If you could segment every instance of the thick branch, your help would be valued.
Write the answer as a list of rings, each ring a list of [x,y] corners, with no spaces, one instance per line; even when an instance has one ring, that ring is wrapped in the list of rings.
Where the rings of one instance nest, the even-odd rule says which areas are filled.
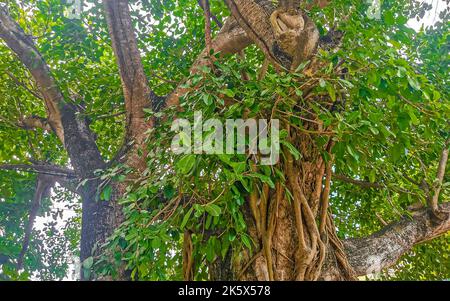
[[[430,209],[424,209],[416,212],[412,218],[406,217],[397,222],[392,223],[369,237],[362,238],[348,239],[344,241],[344,246],[350,263],[357,275],[361,276],[380,271],[393,265],[398,261],[401,256],[410,250],[414,246],[442,235],[450,230],[450,214],[444,221],[436,221]],[[441,205],[439,209],[448,213],[450,210],[450,201]]]
[[[23,119],[24,120],[19,121],[18,126],[24,129],[32,129],[39,128],[44,130],[50,132],[52,131],[52,127],[47,119],[39,116],[31,116]]]
[[[10,49],[14,51],[20,60],[29,70],[37,84],[44,99],[48,117],[49,123],[60,140],[64,143],[64,137],[60,111],[58,105],[63,99],[63,95],[57,86],[48,66],[39,52],[36,48],[31,38],[27,36],[20,26],[11,18],[5,6],[0,6],[0,38],[4,40]]]
[[[275,66],[279,66],[289,70],[294,70],[299,64],[308,59],[314,54],[318,46],[319,32],[315,24],[304,12],[288,3],[284,3],[280,8],[275,9],[271,1],[259,0],[225,0],[225,1],[231,12],[239,24],[258,47],[264,52],[266,56]]]
[[[6,43],[16,54],[20,60],[29,70],[37,84],[43,97],[47,112],[48,122],[51,127],[65,147],[76,171],[81,176],[90,176],[95,169],[100,169],[103,165],[103,160],[95,142],[95,139],[86,119],[78,118],[76,106],[65,102],[62,94],[48,66],[31,39],[10,16],[7,10],[4,6],[0,6],[0,36]]]
[[[103,2],[107,21],[114,51],[117,61],[120,73],[124,95],[127,119],[127,135],[128,139],[134,140],[137,145],[142,145],[144,141],[146,131],[152,127],[152,123],[146,120],[143,109],[151,106],[151,96],[154,96],[149,87],[142,63],[138,48],[127,0],[104,0]]]
[[[205,27],[205,40],[206,48],[209,55],[212,47],[211,30],[211,16],[209,0],[201,0],[202,2],[202,7],[204,11]]]
[[[330,4],[331,0],[316,0],[308,6],[308,9],[312,9],[315,5],[316,6],[322,9],[323,8],[324,8]]]
[[[277,38],[270,24],[270,16],[276,11],[275,7],[270,1],[264,0],[239,0],[237,1],[225,0],[233,14],[228,18],[219,32],[212,42],[212,48],[215,52],[223,55],[239,53],[248,46],[256,42],[259,47],[266,53],[272,63],[279,64],[283,61],[292,67],[293,56],[285,60],[278,44]],[[296,60],[300,61],[310,56],[315,50],[318,38],[318,32],[311,20],[304,13],[301,18],[307,23],[303,25],[303,30],[299,30],[285,34],[285,36],[291,34],[299,39],[294,46],[298,46],[294,51],[297,55]],[[184,88],[180,84],[167,98],[165,104],[168,107],[178,105],[181,96],[188,92],[188,89]],[[198,72],[199,68],[208,64],[207,55],[207,50],[205,49],[199,55],[191,68],[191,74]],[[233,7],[245,2],[253,2],[250,4],[258,8],[255,10],[244,10],[243,16],[235,10],[233,13]],[[245,26],[246,20],[254,18],[255,27],[259,33],[251,33],[249,26]],[[325,7],[325,2],[330,2],[321,0],[315,3],[321,7]],[[273,42],[272,49],[265,47]],[[276,53],[275,57],[271,57],[270,52]],[[237,15],[240,21],[235,20]]]
[[[211,47],[216,53],[220,53],[221,55],[234,54],[239,52],[251,44],[252,44],[252,40],[251,40],[233,17],[229,17],[224,23],[224,24],[217,36],[213,39]],[[167,97],[165,105],[168,107],[173,106],[177,106],[179,103],[179,98],[183,95],[188,92],[188,89],[184,88],[180,85]],[[191,74],[195,74],[199,69],[199,67],[208,65],[208,59],[207,57],[208,53],[206,47],[199,55],[190,70]]]

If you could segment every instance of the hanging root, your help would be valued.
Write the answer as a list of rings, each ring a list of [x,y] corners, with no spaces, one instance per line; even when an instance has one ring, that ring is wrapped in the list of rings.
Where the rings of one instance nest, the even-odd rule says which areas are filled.
[[[38,174],[36,182],[36,186],[29,213],[28,223],[26,227],[21,250],[19,255],[17,259],[17,269],[20,270],[23,268],[23,261],[26,254],[28,250],[31,237],[31,234],[35,220],[43,199],[50,196],[50,189],[54,186],[55,182],[55,177],[51,175]]]
[[[338,237],[336,233],[336,229],[334,224],[333,219],[329,212],[327,215],[327,220],[328,236],[338,263],[343,271],[346,280],[357,280],[356,274],[348,261],[347,256],[346,256],[342,242]]]
[[[192,235],[190,231],[186,230],[184,233],[183,252],[183,272],[184,280],[186,281],[190,281],[194,280],[194,276],[193,263],[194,265],[193,256],[193,248]]]
[[[287,124],[288,140],[300,150],[301,154],[309,154],[309,157],[303,156],[301,160],[294,160],[293,156],[289,150],[283,149],[284,159],[279,165],[286,177],[286,184],[278,180],[273,191],[264,183],[253,182],[253,188],[248,200],[248,205],[253,218],[256,232],[251,235],[259,244],[257,253],[249,259],[244,269],[239,270],[242,278],[250,266],[254,266],[257,278],[262,277],[269,280],[275,280],[280,277],[284,279],[283,273],[287,270],[278,271],[279,257],[279,246],[273,246],[273,238],[277,225],[279,204],[288,201],[287,197],[290,196],[293,211],[287,214],[292,214],[293,221],[292,230],[297,233],[297,240],[290,243],[295,247],[290,256],[283,255],[294,263],[293,275],[288,275],[289,279],[314,281],[320,279],[327,252],[333,252],[343,272],[345,279],[356,280],[354,272],[349,264],[341,242],[337,236],[329,209],[329,199],[333,161],[331,150],[334,144],[331,138],[322,150],[314,146],[312,137],[296,130],[291,132],[291,127]],[[251,165],[252,172],[257,172],[256,164],[252,160]],[[325,151],[329,156],[329,160],[325,161],[321,154]],[[321,124],[317,123],[318,130],[323,131]],[[266,266],[257,266],[264,262]],[[277,254],[274,258],[273,249]],[[259,260],[261,256],[266,260]]]

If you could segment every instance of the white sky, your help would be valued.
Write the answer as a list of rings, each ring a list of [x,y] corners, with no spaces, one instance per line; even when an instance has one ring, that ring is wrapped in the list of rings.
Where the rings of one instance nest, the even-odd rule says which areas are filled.
[[[447,6],[446,0],[426,0],[422,2],[428,3],[433,5],[433,9],[429,10],[421,21],[417,21],[416,19],[412,19],[406,24],[410,27],[416,30],[417,31],[419,31],[422,25],[429,26],[435,23],[439,20],[439,13],[444,10]]]

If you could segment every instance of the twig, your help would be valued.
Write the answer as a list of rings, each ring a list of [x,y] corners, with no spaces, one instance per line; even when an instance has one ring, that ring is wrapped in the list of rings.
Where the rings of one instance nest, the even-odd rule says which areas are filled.
[[[49,176],[39,175],[37,179],[35,191],[31,204],[29,215],[28,223],[25,229],[25,232],[22,244],[22,247],[17,260],[17,268],[18,270],[22,269],[23,265],[23,261],[24,257],[28,250],[32,231],[35,219],[39,210],[42,200],[50,195],[50,189],[54,186],[55,182],[54,178]]]
[[[340,181],[352,184],[365,188],[383,189],[386,187],[385,186],[379,183],[373,183],[368,181],[352,179],[352,178],[343,175],[337,174],[333,174],[333,178],[339,181]]]
[[[215,15],[210,13],[210,15],[213,20],[219,28],[222,28],[223,24],[220,21]],[[204,10],[204,6],[202,2],[204,0],[199,0],[197,1],[200,7]]]
[[[43,97],[38,94],[32,90],[22,82],[9,71],[4,72],[19,86],[23,87],[25,89],[31,94],[35,97],[41,100],[43,100]]]

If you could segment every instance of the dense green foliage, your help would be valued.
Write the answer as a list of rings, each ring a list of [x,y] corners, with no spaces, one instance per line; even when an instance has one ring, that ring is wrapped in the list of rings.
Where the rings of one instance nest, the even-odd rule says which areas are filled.
[[[334,125],[336,137],[334,173],[383,185],[384,189],[367,189],[337,181],[332,182],[331,204],[339,236],[343,238],[367,236],[383,227],[381,220],[391,222],[408,213],[407,207],[418,202],[426,203],[424,192],[408,179],[433,183],[441,150],[449,134],[449,34],[448,9],[443,13],[435,25],[417,32],[407,26],[408,20],[422,16],[426,6],[414,6],[411,1],[382,1],[381,20],[369,19],[366,14],[369,5],[363,1],[344,0],[335,2],[324,10],[313,10],[310,14],[324,36],[332,26],[345,32],[342,48],[336,52],[319,51],[318,58],[329,63],[312,80],[317,81],[314,94],[326,93],[343,108],[332,112],[318,106],[314,109],[326,125]],[[148,280],[182,279],[182,244],[184,231],[199,233],[193,236],[196,279],[207,279],[207,263],[227,254],[228,250],[253,249],[240,208],[255,182],[271,185],[285,177],[276,167],[262,167],[254,173],[245,155],[175,155],[167,150],[175,133],[170,130],[173,111],[157,113],[147,110],[148,116],[165,116],[152,131],[149,140],[148,168],[122,199],[126,221],[110,239],[105,257],[85,260],[83,268],[114,276],[116,265],[125,259],[135,279]],[[98,145],[105,159],[110,159],[121,145],[124,126],[122,89],[102,10],[97,1],[85,1],[87,5],[80,19],[65,18],[67,5],[58,0],[9,1],[12,15],[34,40],[51,68],[65,96],[78,102],[92,121],[91,127],[98,136]],[[34,187],[35,176],[30,173],[0,170],[0,253],[11,259],[0,268],[0,277],[7,279],[63,279],[69,271],[79,243],[80,215],[78,198],[58,187],[42,205],[39,216],[54,216],[55,221],[33,231],[32,240],[23,271],[15,271],[14,258],[18,255]],[[185,87],[194,87],[182,100],[183,112],[176,115],[193,121],[194,111],[202,110],[204,120],[250,117],[261,118],[271,114],[275,102],[280,98],[275,116],[301,128],[302,122],[293,109],[291,99],[302,96],[301,86],[310,79],[301,74],[302,66],[293,74],[277,73],[271,69],[262,81],[257,78],[264,55],[254,46],[245,49],[245,60],[232,56],[216,59],[214,66],[189,77]],[[204,46],[203,12],[195,0],[134,1],[132,13],[145,70],[152,88],[159,95],[167,94],[189,75],[189,68]],[[31,158],[69,166],[67,155],[55,137],[40,130],[27,131],[16,127],[17,121],[31,115],[45,116],[44,104],[30,92],[36,89],[29,74],[6,46],[0,43],[0,163],[24,163]],[[450,279],[449,234],[431,242],[417,246],[397,264],[379,277],[390,279]],[[124,180],[127,166],[118,165],[98,175],[104,179]],[[222,1],[211,1],[212,13],[222,20],[229,14]],[[286,140],[282,130],[279,142],[296,157],[300,153]],[[449,177],[447,171],[440,202],[449,201]],[[54,212],[56,203],[75,214],[61,221],[61,213]],[[333,73],[338,64],[347,68],[345,78]],[[98,201],[108,201],[110,192],[107,185]],[[229,107],[224,104],[225,98],[236,102]],[[242,73],[246,73],[250,80],[242,81]],[[325,143],[321,136],[315,143]],[[213,32],[219,28],[213,23]]]

